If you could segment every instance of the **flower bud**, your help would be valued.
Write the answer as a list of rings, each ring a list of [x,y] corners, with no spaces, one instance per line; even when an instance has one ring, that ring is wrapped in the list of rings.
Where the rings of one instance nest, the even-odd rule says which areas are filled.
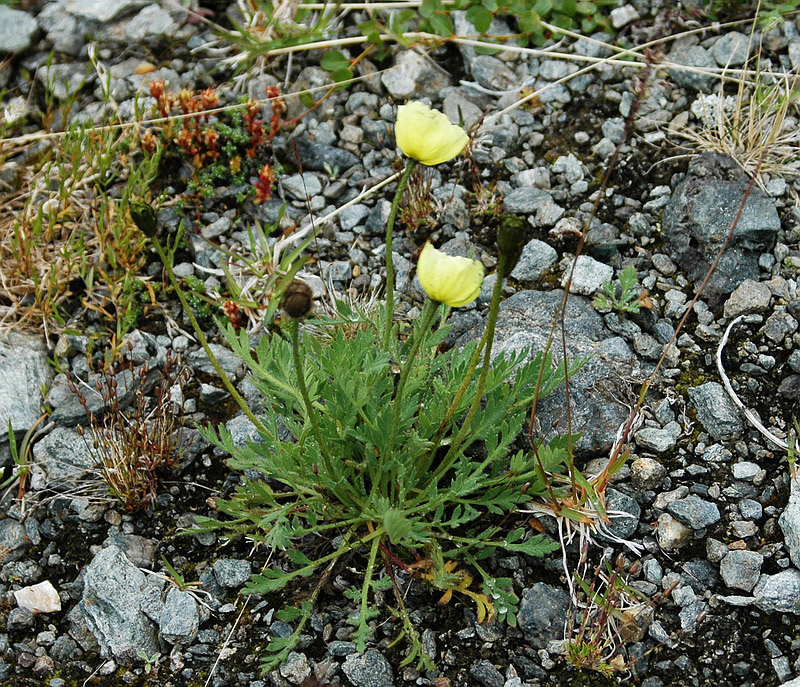
[[[150,205],[141,201],[131,201],[129,204],[129,210],[131,218],[138,228],[148,237],[155,237],[157,230],[157,224],[156,213]]]
[[[305,318],[311,311],[313,303],[313,294],[311,288],[305,283],[299,280],[294,280],[289,285],[284,292],[282,306],[285,313],[290,317],[297,319]]]
[[[523,220],[519,217],[515,215],[507,215],[502,218],[497,233],[497,242],[500,253],[505,257],[505,266],[503,278],[507,277],[515,267],[520,257],[526,242],[525,230]]]

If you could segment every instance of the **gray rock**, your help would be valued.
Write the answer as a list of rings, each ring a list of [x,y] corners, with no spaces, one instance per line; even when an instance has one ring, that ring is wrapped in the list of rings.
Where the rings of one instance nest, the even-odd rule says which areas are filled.
[[[650,450],[656,453],[663,453],[672,449],[676,444],[681,432],[681,427],[677,422],[672,421],[663,428],[647,427],[641,429],[634,434],[634,438],[637,445],[645,449]]]
[[[711,53],[719,66],[724,67],[737,67],[743,65],[747,60],[749,52],[749,45],[750,41],[749,37],[741,33],[734,31],[725,33],[717,39],[711,49]]]
[[[491,662],[487,660],[481,660],[473,664],[469,669],[470,674],[477,682],[486,687],[503,687],[505,683],[503,676]]]
[[[320,180],[313,174],[306,172],[302,174],[295,174],[281,180],[281,187],[292,197],[299,200],[306,200],[318,196],[322,190],[322,186]]]
[[[220,217],[219,219],[201,228],[201,235],[207,239],[213,239],[229,232],[232,224],[231,220],[227,217]]]
[[[128,660],[135,658],[139,651],[145,651],[149,656],[159,651],[156,628],[140,608],[150,602],[155,588],[151,586],[146,575],[130,562],[119,548],[111,546],[98,552],[83,572],[83,592],[81,600],[70,615],[73,622],[81,622],[76,616],[83,616],[83,620],[97,642],[102,656],[108,658],[112,657]]]
[[[798,321],[788,313],[783,310],[777,310],[768,317],[763,329],[764,334],[772,341],[779,344],[788,336],[796,332],[798,328]]]
[[[342,665],[342,670],[354,687],[394,687],[394,682],[391,666],[387,660],[379,651],[372,649],[363,654],[349,654]]]
[[[613,400],[613,395],[606,396],[602,389],[607,382],[638,375],[638,363],[635,356],[623,339],[612,335],[604,325],[602,317],[585,298],[574,296],[568,300],[565,320],[567,328],[567,351],[570,358],[593,356],[570,381],[573,431],[583,433],[576,446],[578,453],[603,452],[610,448],[618,428],[627,417],[627,410]],[[555,290],[549,292],[526,290],[515,294],[501,304],[497,322],[494,355],[508,354],[529,348],[531,358],[544,349],[555,313],[562,303],[563,291]],[[541,399],[537,411],[537,418],[545,434],[549,435],[554,427],[560,432],[566,427],[564,390],[560,387]],[[483,335],[482,325],[468,332],[458,340],[458,346]],[[561,359],[561,347],[557,345],[551,351],[557,360]]]
[[[251,566],[249,561],[240,559],[219,559],[213,563],[213,570],[219,585],[225,588],[235,588],[239,587],[248,581],[251,575]]]
[[[331,170],[340,173],[349,169],[360,162],[359,158],[350,152],[334,146],[318,143],[307,138],[300,136],[293,140],[287,150],[293,152],[295,143],[300,162],[305,170],[324,172]]]
[[[288,656],[286,660],[280,667],[279,671],[282,677],[286,678],[291,683],[298,685],[304,682],[311,675],[311,668],[309,664],[308,659],[304,654],[292,651]]]
[[[546,243],[537,239],[533,239],[524,246],[518,262],[511,273],[511,278],[521,281],[535,281],[539,279],[546,270],[556,262],[558,255],[555,249]]]
[[[759,472],[761,468],[758,464],[748,461],[742,461],[732,465],[731,469],[735,479],[744,480],[752,480]]]
[[[231,379],[238,379],[244,373],[244,366],[241,360],[230,349],[218,344],[210,343],[209,346],[212,352],[217,359],[224,373]],[[193,371],[200,372],[218,377],[216,370],[207,356],[204,350],[201,348],[192,352],[188,357],[188,364]]]
[[[797,349],[792,352],[787,362],[789,367],[795,372],[800,373],[800,349]]]
[[[66,0],[63,7],[66,12],[85,19],[100,23],[106,23],[129,14],[148,3],[144,0]]]
[[[690,67],[709,68],[717,68],[717,63],[710,53],[703,47],[697,45],[686,48],[682,46],[677,47],[670,52],[669,59],[676,64]],[[717,86],[717,80],[714,75],[698,73],[679,69],[670,69],[669,75],[673,82],[677,85],[705,92],[712,92]]]
[[[327,650],[330,656],[337,657],[347,656],[358,652],[354,643],[349,641],[333,640],[327,644]]]
[[[47,38],[56,53],[63,53],[77,58],[86,43],[85,35],[88,29],[86,21],[64,12],[61,4],[57,2],[47,3],[37,17],[38,25],[46,32]]]
[[[503,200],[503,208],[508,212],[523,214],[530,214],[534,213],[545,203],[552,200],[552,196],[548,193],[538,188],[524,187],[512,190]]]
[[[734,161],[722,154],[706,153],[691,162],[686,176],[675,189],[664,211],[662,226],[666,249],[675,262],[681,265],[690,281],[698,281],[703,278],[727,237],[749,183],[747,178]],[[758,259],[762,253],[769,251],[780,228],[780,221],[773,201],[757,187],[753,187],[734,231],[730,245],[723,254],[714,275],[710,279],[704,296],[713,308],[747,278],[757,280],[759,275]]]
[[[32,482],[34,487],[61,490],[75,488],[80,480],[92,471],[98,463],[98,459],[82,437],[73,428],[57,427],[36,443],[33,448],[34,464],[34,478]]]
[[[774,575],[762,575],[753,590],[756,606],[766,612],[793,613],[800,614],[800,605],[796,602],[800,596],[800,571],[791,567]]]
[[[367,206],[362,204],[356,204],[342,210],[339,215],[339,219],[340,227],[345,231],[349,231],[360,225],[365,218],[369,215],[371,209]]]
[[[21,558],[29,541],[27,536],[25,527],[19,522],[12,518],[5,518],[0,521],[0,565]]]
[[[78,395],[71,390],[65,376],[60,374],[55,380],[46,397],[46,401],[54,410],[49,418],[58,425],[71,426],[88,423],[85,410],[79,400]],[[123,410],[130,402],[134,393],[139,386],[139,376],[126,368],[115,375],[116,391],[120,406]],[[88,380],[88,386],[81,385],[81,390],[91,413],[98,416],[102,415],[107,408],[107,404],[102,394],[95,391],[98,377],[94,376]],[[148,393],[160,372],[153,369],[145,381],[145,388],[141,391]]]
[[[450,91],[444,99],[442,107],[443,111],[451,122],[456,123],[463,122],[463,125],[468,128],[477,123],[483,115],[482,109],[461,93],[457,88]]]
[[[779,525],[784,535],[785,544],[791,559],[796,567],[800,567],[800,476],[796,476],[791,481],[789,498],[785,509],[779,518]]]
[[[641,514],[641,508],[636,500],[614,488],[608,488],[606,496],[606,508],[610,513],[616,510],[617,514],[611,514],[607,529],[613,537],[608,537],[601,533],[597,535],[599,539],[613,541],[614,537],[625,540],[630,539],[636,532]]]
[[[572,271],[571,292],[589,296],[594,294],[606,282],[611,280],[613,276],[613,268],[609,265],[602,263],[587,255],[581,255],[577,258],[573,273],[571,265],[566,269],[562,280],[562,286],[564,286],[568,277]]]
[[[53,377],[53,372],[48,362],[46,350],[40,338],[14,333],[0,339],[0,444],[7,441],[9,421],[13,427],[17,438],[21,439],[24,434],[41,416],[41,388],[49,386]]]
[[[121,550],[129,561],[135,566],[141,568],[152,568],[155,558],[157,550],[156,544],[153,540],[134,534],[127,534],[115,533],[109,535],[107,539],[103,542],[103,547],[114,546]]]
[[[666,475],[666,468],[659,462],[651,458],[644,456],[640,456],[635,459],[631,465],[631,477],[633,485],[638,489],[649,490],[655,490],[659,489]]]
[[[739,506],[741,517],[747,520],[757,520],[761,518],[763,514],[763,508],[760,502],[753,499],[745,498],[740,501]]]
[[[413,99],[427,96],[433,98],[438,98],[441,91],[446,87],[451,85],[450,76],[437,69],[424,57],[413,50],[404,50],[397,55],[394,66],[382,74],[381,81],[388,91],[396,100]]]
[[[691,537],[691,530],[668,513],[662,513],[658,519],[656,530],[656,535],[659,546],[666,551],[674,551],[680,549],[690,541]]]
[[[734,550],[727,553],[720,563],[720,573],[725,583],[728,587],[750,592],[758,582],[764,558],[761,554],[752,551],[742,550]]]
[[[767,311],[771,298],[771,290],[766,283],[753,281],[752,279],[746,279],[736,288],[724,304],[723,313],[726,318],[734,318],[745,313],[762,313]]]
[[[168,38],[174,37],[180,26],[167,10],[154,3],[143,8],[137,15],[127,22],[124,28],[124,35],[130,41],[139,41],[149,38],[163,37]]]
[[[610,12],[610,15],[613,27],[617,29],[621,28],[634,21],[637,21],[640,17],[639,13],[633,5],[628,4],[621,7],[617,7]]]
[[[165,602],[160,614],[159,627],[161,637],[172,645],[184,645],[193,642],[197,635],[200,622],[198,603],[190,593],[180,590],[172,585],[167,594]]]
[[[743,430],[743,423],[736,407],[730,399],[721,384],[717,382],[708,382],[697,387],[688,389],[689,397],[697,411],[698,420],[714,439],[720,441],[729,441],[739,437]]]
[[[537,649],[545,648],[550,641],[562,637],[563,633],[563,623],[569,608],[569,597],[565,590],[543,583],[537,582],[530,588],[525,590],[519,606],[518,621],[519,628],[523,633],[527,642]]]
[[[567,155],[559,156],[552,165],[552,172],[559,174],[564,174],[567,182],[571,184],[584,178],[584,172],[582,164],[572,152]]]
[[[684,498],[673,501],[667,505],[667,511],[684,524],[696,530],[708,527],[716,523],[720,520],[720,515],[719,508],[713,503],[703,500],[699,496],[692,494]]]
[[[337,281],[344,282],[349,281],[352,277],[352,267],[349,261],[335,261],[323,265],[322,271],[324,280]]]
[[[783,379],[779,385],[777,391],[778,396],[788,400],[796,400],[800,399],[800,375],[791,375]]]
[[[32,627],[34,623],[34,614],[30,609],[22,607],[14,607],[8,613],[6,627],[12,631],[17,631],[26,629]]]
[[[38,30],[38,25],[36,19],[26,12],[14,9],[4,5],[0,5],[0,53],[16,53],[25,51],[31,46],[34,36]]]
[[[498,58],[485,55],[478,55],[471,61],[471,69],[473,77],[482,87],[496,91],[504,91],[512,89],[519,81],[519,79],[510,68]]]
[[[36,72],[36,79],[59,100],[65,100],[73,96],[85,86],[95,81],[96,75],[93,71],[89,72],[90,66],[84,63],[67,63],[65,64],[54,64],[41,66]]]

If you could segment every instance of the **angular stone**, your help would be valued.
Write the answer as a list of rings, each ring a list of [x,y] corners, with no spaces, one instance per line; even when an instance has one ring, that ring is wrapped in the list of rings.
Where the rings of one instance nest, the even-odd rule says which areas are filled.
[[[19,439],[41,416],[42,389],[48,387],[53,377],[53,372],[48,362],[47,351],[40,338],[14,333],[0,339],[0,443],[7,440],[9,421]]]
[[[385,657],[377,650],[371,649],[363,654],[349,654],[342,665],[342,670],[354,687],[394,687],[393,673],[391,666]]]
[[[580,255],[577,259],[573,273],[571,265],[567,268],[562,279],[562,286],[565,286],[570,273],[572,273],[571,292],[591,296],[601,288],[604,283],[612,279],[614,270],[611,266],[600,262],[587,255]]]
[[[764,559],[762,555],[752,551],[742,550],[734,550],[727,553],[720,563],[720,573],[725,583],[728,587],[750,592],[759,580],[761,567]]]
[[[171,644],[176,645],[190,644],[196,638],[200,622],[198,604],[192,595],[173,586],[168,591],[164,605],[161,611],[159,626],[161,637]]]
[[[689,397],[697,410],[697,417],[704,428],[716,441],[729,441],[738,437],[742,433],[744,426],[737,409],[719,382],[708,382],[688,390]]]
[[[0,5],[0,53],[15,53],[22,52],[30,48],[34,36],[38,30],[38,25],[36,19],[26,12],[11,8],[5,5]]]
[[[132,564],[118,547],[111,546],[98,552],[84,571],[82,599],[72,612],[77,616],[82,616],[86,626],[98,643],[102,657],[114,657],[126,660],[133,660],[141,650],[150,655],[159,651],[156,629],[140,607],[150,601],[151,587],[145,574]],[[71,615],[73,622],[82,622]]]
[[[524,246],[518,262],[511,273],[511,278],[521,281],[535,281],[539,279],[546,270],[556,262],[558,255],[555,249],[546,243],[537,239],[533,239]]]
[[[35,470],[41,470],[43,474],[34,480],[34,486],[59,490],[75,488],[79,481],[91,472],[99,461],[87,444],[86,440],[72,428],[56,427],[33,446]]]
[[[413,50],[404,50],[397,55],[394,66],[382,74],[381,79],[383,84],[395,100],[400,101],[428,96],[438,98],[441,91],[452,83],[449,76],[433,66],[426,58]]]
[[[659,516],[656,531],[656,535],[660,547],[667,551],[673,551],[681,548],[689,542],[691,537],[691,530],[680,522],[667,513],[663,513]]]
[[[667,505],[667,509],[670,513],[684,524],[694,529],[702,529],[717,523],[721,517],[718,507],[713,503],[704,500],[695,494],[691,494],[685,498],[674,501]]]
[[[758,280],[760,272],[758,261],[761,254],[770,250],[781,225],[774,201],[757,187],[752,187],[749,180],[733,160],[719,153],[705,153],[691,162],[686,176],[676,187],[664,211],[662,225],[666,251],[683,269],[691,281],[702,280],[726,240],[746,192],[750,191],[728,247],[722,255],[714,275],[709,280],[704,296],[712,307],[716,307],[722,299],[746,279]]]
[[[563,622],[569,607],[569,597],[565,590],[538,581],[529,589],[525,590],[519,607],[518,620],[519,627],[528,643],[535,648],[545,648],[550,641],[561,637],[563,632]]]
[[[768,309],[771,298],[771,290],[766,283],[753,281],[752,279],[746,279],[736,288],[724,304],[723,313],[726,318],[734,318],[745,313],[763,313]]]
[[[85,19],[102,23],[106,23],[130,13],[146,4],[146,0],[66,0],[63,7],[66,12]]]
[[[602,391],[604,380],[618,379],[619,375],[635,377],[638,373],[638,360],[623,339],[612,334],[605,326],[602,317],[585,297],[573,296],[568,300],[565,319],[567,330],[567,352],[571,360],[591,356],[587,363],[570,380],[573,431],[582,433],[575,449],[582,454],[608,451],[619,427],[627,417],[627,411]],[[560,290],[546,291],[525,290],[516,293],[501,304],[497,323],[494,351],[495,355],[506,355],[527,349],[529,359],[544,349],[555,313],[561,305],[564,292]],[[548,438],[552,427],[563,429],[566,425],[565,394],[562,386],[540,400],[537,418]],[[456,343],[460,345],[483,334],[483,324],[465,333]],[[553,346],[552,353],[558,362],[561,358],[561,346]]]
[[[44,581],[24,588],[14,592],[14,596],[19,607],[25,608],[34,613],[50,613],[62,611],[61,600],[57,591],[50,581]]]
[[[800,571],[794,568],[790,568],[773,575],[761,575],[753,591],[756,606],[766,612],[772,612],[800,614],[800,606],[797,602],[800,597]]]
[[[658,453],[664,453],[672,449],[676,444],[681,432],[680,424],[672,420],[665,428],[647,427],[641,429],[634,434],[634,438],[637,445],[645,449]]]

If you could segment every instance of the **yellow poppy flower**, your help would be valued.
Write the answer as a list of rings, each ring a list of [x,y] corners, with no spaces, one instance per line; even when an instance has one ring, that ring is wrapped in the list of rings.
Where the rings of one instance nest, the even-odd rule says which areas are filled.
[[[399,106],[395,126],[395,136],[397,144],[405,155],[429,166],[440,164],[451,160],[463,151],[468,141],[468,137],[462,128],[454,124],[441,112],[434,110],[417,101],[413,101],[407,104]]]
[[[417,265],[417,274],[424,290],[431,299],[452,307],[461,307],[475,300],[480,292],[484,276],[484,268],[481,262],[463,257],[451,256],[436,249],[428,242],[421,252]]]

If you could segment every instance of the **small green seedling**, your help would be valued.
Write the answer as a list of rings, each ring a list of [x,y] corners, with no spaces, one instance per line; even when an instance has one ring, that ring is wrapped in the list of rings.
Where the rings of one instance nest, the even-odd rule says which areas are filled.
[[[649,299],[645,290],[638,294],[637,272],[633,266],[628,266],[621,271],[616,284],[609,280],[602,285],[603,293],[598,294],[593,301],[594,308],[602,312],[617,311],[623,315],[629,313],[638,313],[641,307],[650,307]]]

